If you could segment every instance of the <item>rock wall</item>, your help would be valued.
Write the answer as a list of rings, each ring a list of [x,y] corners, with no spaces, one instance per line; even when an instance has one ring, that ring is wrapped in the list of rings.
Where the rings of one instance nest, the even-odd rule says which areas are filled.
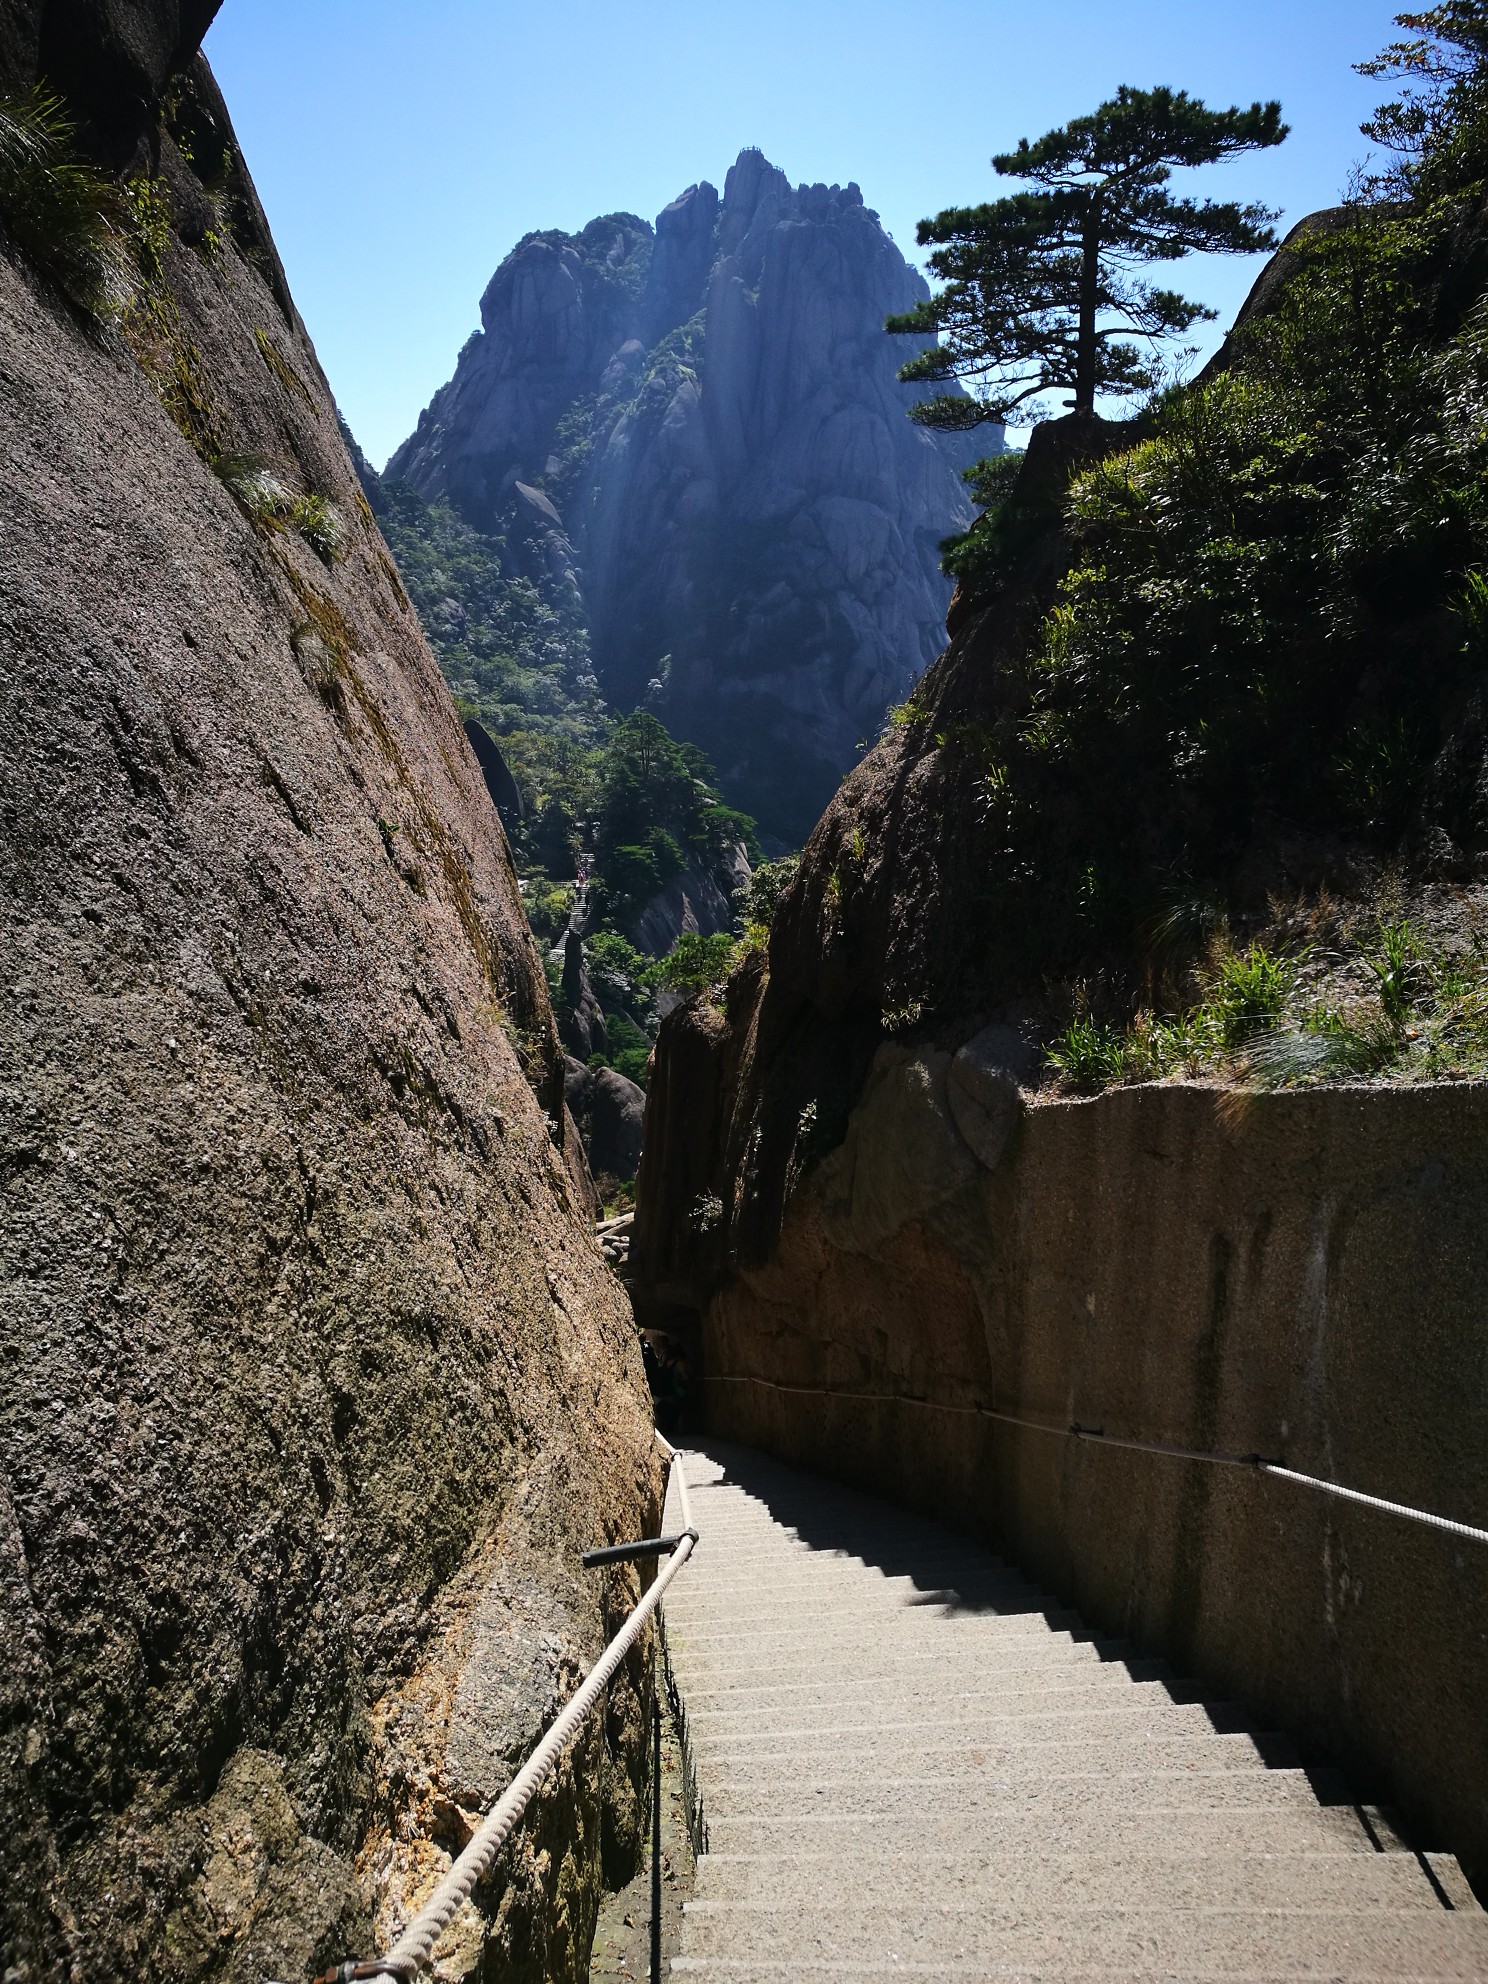
[[[578,235],[528,235],[502,264],[481,302],[482,327],[388,469],[429,497],[445,493],[474,525],[536,547],[527,562],[576,571],[590,621],[594,663],[607,698],[624,709],[648,698],[673,729],[710,751],[731,796],[776,833],[798,842],[885,713],[941,648],[948,587],[939,570],[938,541],[970,519],[958,467],[1002,444],[996,429],[972,439],[931,435],[905,418],[914,393],[896,381],[904,341],[884,336],[883,319],[928,293],[854,187],[794,186],[757,151],[741,153],[721,196],[706,182],[689,189],[649,226],[628,214],[597,219]]]
[[[11,1981],[294,1977],[369,1948],[456,1848],[597,1647],[626,1592],[580,1571],[577,1548],[655,1522],[658,1483],[638,1351],[624,1296],[598,1260],[584,1210],[589,1181],[562,1103],[563,1059],[497,813],[357,483],[210,73],[192,51],[210,8],[9,6],[0,17],[0,90],[29,87],[43,51],[65,42],[96,157],[157,170],[138,296],[121,329],[92,327],[12,255],[0,252],[0,986],[0,1830],[0,1967]],[[489,1889],[458,1924],[447,1974],[583,1977],[599,1882],[631,1872],[640,1839],[646,1661],[638,1657]],[[248,516],[208,460],[251,453],[342,510],[347,544],[329,565],[292,528]],[[192,167],[227,153],[227,190]]]
[[[1345,1765],[1359,1796],[1399,1808],[1422,1846],[1455,1850],[1481,1893],[1488,1890],[1488,1549],[1241,1468],[1210,1466],[1060,1437],[1073,1424],[1133,1439],[1274,1459],[1307,1473],[1475,1525],[1488,1526],[1488,1325],[1488,1088],[1340,1089],[1281,1095],[1170,1085],[1026,1107],[996,1035],[950,1052],[887,1046],[877,1057],[845,1140],[791,1196],[777,1249],[759,1266],[724,1264],[694,1340],[709,1428],[998,1538],[1014,1559],[1097,1626],[1156,1652],[1292,1733],[1308,1763]],[[1050,1432],[1016,1429],[989,1412],[1032,1418]]]

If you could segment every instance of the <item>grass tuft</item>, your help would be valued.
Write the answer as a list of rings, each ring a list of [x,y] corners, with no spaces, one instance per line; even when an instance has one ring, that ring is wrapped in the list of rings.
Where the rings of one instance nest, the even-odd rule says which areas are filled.
[[[330,499],[318,493],[312,492],[296,497],[290,507],[289,523],[326,565],[330,567],[344,551],[347,539],[347,526],[340,510]]]
[[[1488,1076],[1488,952],[1478,939],[1466,954],[1435,955],[1405,918],[1380,921],[1372,934],[1328,962],[1344,987],[1361,987],[1337,1005],[1306,996],[1299,969],[1306,955],[1286,956],[1259,943],[1215,956],[1205,975],[1203,997],[1179,1015],[1164,1017],[1143,1010],[1124,1029],[1080,1014],[1045,1048],[1045,1057],[1065,1088],[1087,1094],[1120,1084],[1208,1074],[1269,1088],[1358,1079],[1430,1080]]]
[[[341,511],[330,499],[316,492],[296,493],[277,469],[263,458],[252,454],[226,454],[213,457],[211,466],[255,528],[268,535],[287,529],[297,532],[328,567],[344,551],[348,531]]]
[[[131,294],[127,203],[115,182],[77,156],[77,129],[60,99],[39,86],[26,95],[0,99],[0,226],[23,257],[78,307],[100,322],[118,316]]]
[[[1047,1060],[1071,1089],[1083,1093],[1092,1093],[1121,1082],[1125,1076],[1125,1038],[1119,1029],[1100,1024],[1085,1016],[1077,1016],[1045,1050]]]

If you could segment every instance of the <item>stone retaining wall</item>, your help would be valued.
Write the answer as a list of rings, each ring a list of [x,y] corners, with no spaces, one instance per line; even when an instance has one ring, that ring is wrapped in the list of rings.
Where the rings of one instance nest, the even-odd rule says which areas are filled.
[[[1344,1764],[1362,1797],[1395,1802],[1427,1845],[1455,1849],[1482,1892],[1488,1863],[1488,1549],[1245,1471],[1101,1447],[996,1423],[983,1407],[1150,1440],[1277,1458],[1301,1470],[1478,1525],[1488,1525],[1488,1090],[1481,1085],[1240,1095],[1200,1086],[1152,1087],[1002,1110],[996,1079],[945,1054],[883,1048],[843,1144],[796,1193],[770,1263],[736,1273],[703,1318],[701,1353],[710,1427],[1003,1539],[1010,1554],[1103,1629],[1126,1635],[1294,1734],[1307,1761]]]

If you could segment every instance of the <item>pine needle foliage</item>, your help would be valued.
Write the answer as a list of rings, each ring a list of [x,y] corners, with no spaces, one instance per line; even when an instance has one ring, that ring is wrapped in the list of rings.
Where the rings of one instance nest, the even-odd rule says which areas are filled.
[[[921,424],[947,429],[1046,417],[1045,392],[1066,392],[1075,411],[1092,412],[1100,392],[1126,396],[1152,390],[1159,380],[1158,348],[1215,312],[1138,274],[1147,263],[1176,261],[1193,252],[1253,253],[1274,247],[1273,212],[1261,206],[1180,198],[1168,187],[1174,169],[1200,167],[1281,143],[1287,134],[1277,102],[1214,111],[1180,90],[1122,88],[1096,111],[992,159],[996,173],[1029,182],[1017,192],[979,207],[950,209],[919,224],[918,242],[934,246],[929,266],[945,285],[936,295],[886,322],[891,333],[933,335],[938,341],[900,370],[907,383],[973,382],[973,395],[940,393],[911,410]]]
[[[1488,4],[1483,0],[1444,0],[1444,4],[1395,17],[1407,35],[1358,68],[1361,75],[1392,78],[1403,85],[1401,96],[1382,105],[1362,127],[1364,134],[1398,156],[1396,172],[1384,182],[1389,191],[1427,194],[1483,176],[1488,159]]]

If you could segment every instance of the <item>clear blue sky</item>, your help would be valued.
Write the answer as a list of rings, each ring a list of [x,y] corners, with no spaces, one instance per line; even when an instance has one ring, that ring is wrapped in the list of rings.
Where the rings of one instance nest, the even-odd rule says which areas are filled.
[[[1262,198],[1291,220],[1334,199],[1365,145],[1356,128],[1380,92],[1349,67],[1392,39],[1393,6],[1373,0],[921,0],[756,0],[748,7],[668,0],[597,4],[597,0],[227,0],[206,41],[305,318],[344,413],[379,465],[411,428],[478,321],[478,299],[494,267],[525,231],[577,227],[598,213],[625,208],[650,218],[692,181],[722,178],[740,148],[754,143],[795,180],[856,181],[911,259],[917,219],[944,207],[994,196],[989,155],[1088,110],[1120,84],[1183,86],[1215,105],[1279,96],[1294,134],[1278,151],[1194,178],[1194,190]],[[1256,265],[1222,260],[1188,267],[1188,287],[1231,315]]]

